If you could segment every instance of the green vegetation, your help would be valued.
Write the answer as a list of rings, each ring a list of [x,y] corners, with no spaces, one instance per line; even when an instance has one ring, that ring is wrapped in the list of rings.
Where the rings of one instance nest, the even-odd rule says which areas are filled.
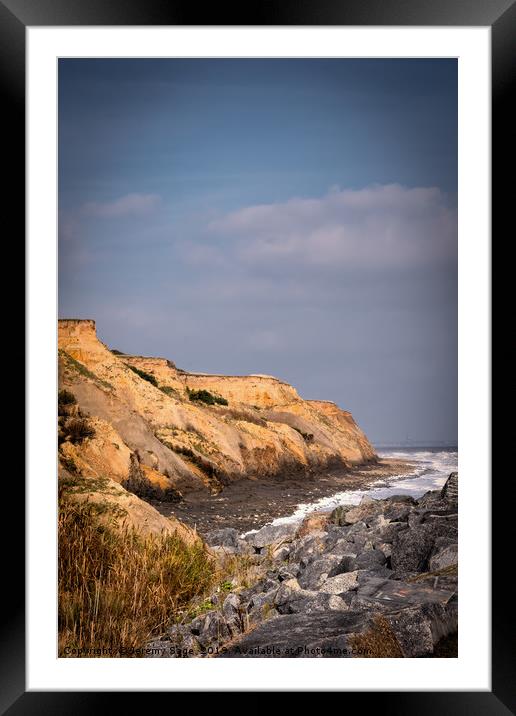
[[[59,499],[59,577],[58,590],[59,656],[69,656],[69,649],[99,650],[99,654],[81,651],[80,656],[144,656],[143,652],[138,653],[130,650],[144,649],[147,640],[161,631],[177,610],[186,607],[191,599],[208,592],[215,582],[215,568],[203,545],[199,543],[189,547],[176,535],[143,536],[133,528],[118,528],[116,515],[110,515],[110,506],[105,503],[104,508],[95,503],[74,501],[64,490]],[[102,653],[102,649],[111,649],[108,653]],[[102,511],[104,519],[98,519]]]
[[[93,373],[84,365],[79,361],[74,358],[64,350],[60,349],[59,353],[66,363],[67,367],[75,371],[84,377],[92,381],[96,384],[112,390],[112,385],[107,381],[100,378]]]
[[[111,351],[113,354],[122,356],[127,354],[119,350],[115,349],[112,348]]]
[[[60,496],[66,493],[81,494],[100,493],[108,495],[116,495],[120,494],[116,490],[112,488],[113,482],[104,476],[96,477],[86,477],[77,473],[68,476],[60,476],[59,481],[59,494]],[[60,453],[60,459],[62,463],[67,459]]]
[[[226,478],[211,461],[202,455],[195,452],[189,447],[179,444],[172,443],[165,438],[157,435],[156,436],[162,444],[174,452],[186,458],[200,469],[209,479],[223,482]],[[202,447],[196,443],[196,449]],[[201,449],[201,453],[207,454]]]
[[[146,381],[150,383],[156,387],[159,387],[156,379],[153,375],[131,365],[127,364],[125,365],[131,370],[141,378]]]
[[[169,386],[158,386],[160,390],[168,396],[177,398],[179,397],[179,393],[176,389]]]
[[[79,471],[75,462],[73,458],[69,456],[60,455],[60,461],[64,468],[72,475],[78,475]]]
[[[187,392],[190,400],[195,401],[202,402],[209,405],[213,405],[217,404],[227,406],[228,402],[225,398],[215,395],[204,389],[198,390],[193,390],[187,387]]]

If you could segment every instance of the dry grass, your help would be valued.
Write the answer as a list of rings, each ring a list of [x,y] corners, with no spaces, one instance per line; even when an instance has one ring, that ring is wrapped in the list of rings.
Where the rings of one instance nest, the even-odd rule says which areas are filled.
[[[173,616],[193,598],[208,591],[217,577],[215,566],[202,545],[188,546],[174,535],[143,536],[133,529],[114,527],[115,515],[110,515],[110,505],[74,501],[63,493],[60,497],[59,522],[59,656],[67,656],[66,647],[86,650],[109,649],[109,656],[119,656],[121,650],[142,648],[148,639],[163,630]],[[83,652],[83,656],[93,656],[93,652]]]
[[[447,567],[442,568],[431,572],[425,572],[409,578],[406,580],[409,582],[417,582],[424,581],[428,579],[433,577],[450,576],[458,576],[458,564],[454,564]]]
[[[375,615],[372,626],[364,632],[353,634],[350,639],[352,647],[356,651],[359,658],[403,658],[403,654],[395,635],[387,619],[380,615]]]

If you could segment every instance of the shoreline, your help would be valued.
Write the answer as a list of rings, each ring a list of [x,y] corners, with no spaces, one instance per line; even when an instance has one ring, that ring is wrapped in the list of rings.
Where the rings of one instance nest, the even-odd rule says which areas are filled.
[[[153,506],[165,517],[172,516],[197,529],[201,536],[214,529],[222,527],[232,527],[242,533],[254,530],[276,519],[290,516],[302,503],[313,503],[322,498],[348,490],[367,489],[383,478],[407,475],[415,469],[415,464],[403,459],[379,458],[377,462],[351,468],[269,479],[242,479],[228,485],[218,495],[211,495],[205,491],[188,493],[180,503],[172,503],[152,501]]]

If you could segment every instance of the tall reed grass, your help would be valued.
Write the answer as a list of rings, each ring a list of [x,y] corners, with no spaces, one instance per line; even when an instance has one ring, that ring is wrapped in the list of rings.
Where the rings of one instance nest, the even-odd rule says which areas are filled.
[[[71,649],[81,649],[84,656],[94,656],[93,650],[109,650],[109,656],[128,655],[128,650],[141,649],[149,638],[163,631],[176,612],[180,611],[196,596],[206,593],[213,586],[216,575],[215,566],[201,543],[190,546],[174,535],[143,536],[133,528],[116,526],[108,504],[72,500],[66,493],[59,496],[59,551],[58,584],[59,656],[71,655]]]

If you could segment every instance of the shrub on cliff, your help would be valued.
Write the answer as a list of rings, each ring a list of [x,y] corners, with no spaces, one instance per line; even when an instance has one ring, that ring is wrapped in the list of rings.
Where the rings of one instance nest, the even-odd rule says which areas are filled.
[[[141,378],[145,380],[150,383],[156,387],[159,387],[156,379],[153,375],[135,367],[131,365],[128,365],[129,368]]]
[[[118,529],[105,518],[110,505],[75,501],[65,492],[61,492],[59,506],[59,563],[58,586],[59,656],[69,656],[71,648],[111,650],[101,656],[141,656],[137,653],[121,653],[121,649],[142,649],[149,638],[160,631],[178,609],[182,608],[194,597],[210,590],[215,578],[215,568],[202,544],[188,546],[176,535],[143,536],[134,529]],[[95,656],[95,653],[82,652],[82,657]]]
[[[174,388],[170,386],[159,386],[160,390],[168,396],[178,398],[179,396],[179,392]]]
[[[58,396],[58,405],[61,406],[68,405],[72,405],[78,403],[73,393],[65,389],[59,391]]]
[[[197,401],[202,402],[209,405],[213,405],[217,404],[227,406],[228,402],[225,398],[215,395],[204,389],[194,390],[187,388],[188,395],[191,401]]]
[[[81,417],[69,419],[62,426],[62,430],[65,440],[68,440],[74,444],[81,444],[85,438],[93,438],[95,435],[95,431],[93,427],[87,419]]]
[[[65,389],[58,392],[58,416],[63,417],[72,415],[78,412],[78,408],[77,401],[73,393]]]

